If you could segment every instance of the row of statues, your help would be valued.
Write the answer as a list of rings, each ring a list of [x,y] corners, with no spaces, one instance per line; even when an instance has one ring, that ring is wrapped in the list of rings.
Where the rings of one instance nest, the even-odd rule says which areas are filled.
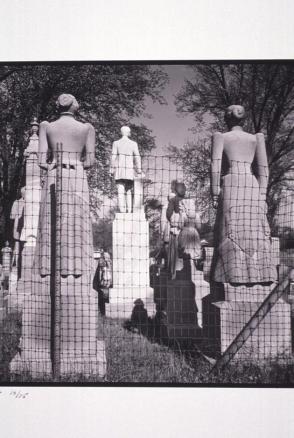
[[[245,115],[244,108],[238,105],[232,105],[226,110],[225,119],[229,130],[225,133],[218,132],[213,135],[211,161],[211,189],[214,206],[217,210],[215,233],[215,252],[212,273],[212,279],[217,282],[239,284],[272,283],[276,278],[276,273],[271,258],[270,231],[266,216],[266,193],[268,177],[268,168],[264,137],[261,133],[254,135],[244,132],[242,126]],[[45,122],[40,123],[39,140],[39,166],[47,172],[42,192],[35,258],[35,266],[42,277],[50,274],[51,219],[52,215],[51,190],[56,180],[56,144],[62,144],[62,175],[63,181],[61,201],[62,205],[61,236],[61,274],[78,276],[90,270],[93,257],[89,193],[86,170],[93,166],[95,161],[95,130],[91,124],[77,121],[75,115],[79,106],[73,95],[63,94],[56,100],[60,118],[51,123]],[[176,182],[169,199],[166,211],[166,222],[163,239],[170,275],[175,279],[178,257],[188,257],[197,261],[201,256],[200,230],[201,226],[200,216],[196,209],[195,199],[186,198],[186,188],[184,183]],[[121,127],[122,139],[113,142],[110,172],[116,181],[118,192],[118,205],[120,213],[132,213],[134,206],[134,181],[138,178],[144,178],[138,144],[130,139],[131,130],[128,126]]]
[[[62,175],[63,185],[61,202],[62,208],[61,234],[62,238],[61,251],[61,275],[65,276],[72,275],[77,276],[90,271],[91,267],[93,250],[90,217],[89,190],[85,171],[94,165],[95,157],[95,131],[92,125],[88,123],[81,123],[75,119],[75,114],[79,107],[73,95],[63,94],[57,99],[57,107],[60,113],[59,119],[51,123],[45,122],[40,123],[39,140],[39,166],[47,171],[47,175],[41,201],[39,225],[35,257],[35,264],[41,276],[50,275],[50,254],[51,230],[50,219],[52,215],[52,210],[50,189],[55,182],[56,176],[56,146],[59,142],[62,146]],[[130,127],[121,127],[122,138],[113,143],[111,166],[110,172],[114,177],[118,190],[118,204],[120,212],[132,212],[133,204],[134,178],[142,173],[140,156],[137,143],[129,139]]]

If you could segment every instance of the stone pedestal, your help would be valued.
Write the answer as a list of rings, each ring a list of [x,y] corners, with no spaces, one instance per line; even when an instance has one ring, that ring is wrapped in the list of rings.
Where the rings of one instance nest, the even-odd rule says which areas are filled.
[[[32,293],[34,286],[38,281],[38,277],[35,272],[33,265],[35,246],[24,246],[21,256],[22,258],[22,262],[21,275],[18,281],[16,280],[17,274],[16,272],[12,273],[9,289],[8,305],[9,311],[15,311],[13,310],[21,311],[25,297]]]
[[[144,303],[149,315],[154,312],[153,291],[150,287],[149,260],[149,225],[143,210],[139,210],[132,213],[117,213],[113,225],[113,287],[110,291],[110,303],[107,310],[108,316],[116,318],[120,317],[125,318],[130,317],[134,302],[138,298],[142,299]]]
[[[255,360],[274,359],[279,357],[286,358],[291,355],[291,328],[290,305],[285,302],[280,300],[272,309],[234,357],[234,360]],[[207,303],[204,318],[204,338],[208,348],[207,353],[216,356],[223,354],[231,343],[257,310],[262,303],[254,302],[220,301],[222,302]]]
[[[104,342],[97,339],[98,331],[97,321],[98,307],[96,292],[90,289],[90,278],[86,276],[75,278],[71,276],[62,279],[61,288],[61,312],[60,319],[61,323],[59,340],[61,353],[61,376],[81,375],[85,377],[97,376],[102,377],[106,374],[106,363]],[[17,374],[27,372],[34,378],[41,378],[52,373],[51,351],[52,339],[52,315],[50,291],[50,277],[40,278],[32,284],[33,293],[25,297],[23,303],[22,334],[20,347],[21,353],[14,358],[10,365],[10,372]]]
[[[205,297],[203,305],[203,334],[207,349],[207,353],[217,357],[224,352],[257,310],[276,285],[276,283],[271,285],[233,286],[227,283],[223,284],[211,282],[210,287],[210,295]],[[291,328],[291,311],[290,306],[286,301],[285,296],[276,303],[235,356],[233,360],[256,360],[273,359],[280,356],[284,358],[290,356],[292,351]],[[204,266],[205,279],[209,279],[213,252],[209,247],[206,252],[206,260]],[[272,238],[272,257],[276,266],[279,266],[279,239]]]

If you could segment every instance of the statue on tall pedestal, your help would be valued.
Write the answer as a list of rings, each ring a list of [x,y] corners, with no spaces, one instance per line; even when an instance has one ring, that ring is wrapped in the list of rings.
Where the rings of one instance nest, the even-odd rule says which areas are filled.
[[[272,283],[276,278],[276,272],[271,255],[271,244],[270,231],[266,216],[266,194],[268,178],[268,166],[265,146],[264,135],[260,133],[253,135],[243,131],[242,124],[245,114],[244,107],[237,105],[228,106],[225,117],[229,132],[223,134],[218,132],[213,135],[212,144],[211,187],[214,206],[217,210],[215,241],[216,250],[212,278],[215,282],[238,284]]]
[[[131,131],[129,127],[125,126],[121,128],[122,137],[120,140],[113,142],[110,174],[114,175],[118,190],[118,200],[119,212],[124,213],[130,213],[137,209],[139,210],[142,206],[143,202],[143,193],[134,193],[134,203],[133,200],[134,182],[137,176],[142,179],[141,158],[139,152],[137,143],[131,140],[130,139]]]
[[[105,376],[105,355],[104,342],[98,339],[97,328],[97,310],[98,306],[97,293],[92,289],[93,243],[90,214],[89,194],[86,170],[94,164],[95,132],[92,124],[79,122],[74,118],[79,105],[73,95],[63,94],[57,99],[57,107],[60,113],[59,119],[51,123],[45,122],[40,123],[38,165],[47,171],[41,197],[38,231],[34,261],[35,271],[34,278],[25,284],[30,293],[24,299],[22,318],[21,355],[17,354],[10,364],[11,372],[22,373],[25,369],[34,377],[52,373],[57,376],[74,374],[87,376],[98,375]],[[57,223],[60,233],[56,233]]]
[[[62,162],[62,192],[61,197],[62,211],[61,230],[62,242],[56,242],[61,245],[61,276],[72,275],[76,276],[91,272],[93,253],[93,247],[89,203],[89,194],[87,178],[85,170],[94,165],[95,133],[93,125],[75,120],[75,114],[79,106],[73,95],[63,94],[58,98],[57,107],[60,113],[58,120],[51,123],[45,121],[40,124],[39,143],[39,166],[47,171],[47,175],[41,201],[35,264],[38,268],[41,276],[50,275],[51,221],[52,214],[51,197],[51,188],[55,185],[56,175],[56,143],[62,144],[61,158]]]

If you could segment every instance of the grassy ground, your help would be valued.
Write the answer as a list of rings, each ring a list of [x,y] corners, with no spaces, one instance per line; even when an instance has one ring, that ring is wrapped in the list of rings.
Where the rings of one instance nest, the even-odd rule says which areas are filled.
[[[294,365],[293,361],[287,363],[269,362],[261,364],[253,363],[245,363],[231,364],[220,375],[210,375],[211,364],[198,355],[195,349],[181,350],[179,344],[175,344],[171,347],[153,342],[138,334],[125,330],[122,326],[122,321],[117,321],[106,318],[100,322],[100,332],[105,340],[107,363],[107,373],[106,382],[123,383],[166,383],[195,384],[259,384],[294,385]],[[0,382],[7,382],[11,380],[17,382],[29,382],[33,381],[28,375],[18,376],[9,376],[9,363],[16,353],[21,330],[21,320],[19,314],[11,314],[0,328]],[[85,379],[81,376],[76,375],[61,380],[65,382],[98,382],[102,380],[95,376]],[[52,381],[50,378],[42,381]]]

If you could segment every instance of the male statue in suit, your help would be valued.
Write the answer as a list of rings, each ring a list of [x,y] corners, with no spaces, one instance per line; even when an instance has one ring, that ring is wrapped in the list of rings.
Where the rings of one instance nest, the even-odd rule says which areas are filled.
[[[130,128],[124,125],[121,129],[122,138],[114,143],[113,142],[110,174],[114,175],[118,190],[118,204],[120,213],[132,212],[132,197],[134,185],[134,178],[138,175],[142,175],[141,164],[141,158],[139,152],[137,143],[129,139],[131,132]]]

